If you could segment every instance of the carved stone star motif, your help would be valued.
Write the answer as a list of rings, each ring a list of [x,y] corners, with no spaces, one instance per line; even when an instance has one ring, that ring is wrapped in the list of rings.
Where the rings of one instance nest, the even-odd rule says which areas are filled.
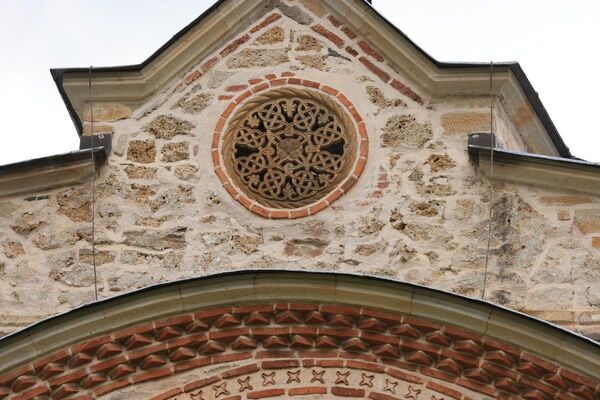
[[[223,383],[217,385],[213,385],[213,388],[215,392],[215,397],[217,398],[223,395],[229,395],[230,393],[227,389],[227,382],[223,382]]]
[[[361,386],[373,387],[373,383],[374,375],[370,375],[368,374],[362,373],[360,385]]]
[[[262,373],[261,376],[263,380],[263,386],[274,385],[275,385],[275,371],[272,372],[267,374],[268,373]]]
[[[199,391],[191,392],[190,395],[191,399],[194,400],[204,400],[203,395],[203,391],[201,390],[197,390]]]
[[[288,384],[294,382],[301,383],[300,376],[300,370],[296,371],[287,371],[288,378],[286,383]]]
[[[411,386],[409,386],[409,393],[404,396],[407,400],[408,399],[418,400],[418,396],[421,392],[421,390],[419,389],[415,389]]]
[[[251,377],[249,376],[243,379],[241,378],[237,379],[237,381],[240,386],[239,390],[240,392],[244,392],[246,390],[253,390],[253,388],[250,383],[250,381]]]
[[[387,380],[389,379],[386,379],[384,391],[387,391],[393,393],[391,394],[396,394],[396,387],[398,383],[398,382]]]
[[[348,380],[350,373],[349,371],[345,372],[336,371],[337,377],[335,383],[336,384],[340,384],[349,385]]]
[[[325,383],[324,378],[325,370],[320,371],[312,370],[313,379],[312,377],[311,382],[312,383],[317,382],[317,381],[324,384]]]

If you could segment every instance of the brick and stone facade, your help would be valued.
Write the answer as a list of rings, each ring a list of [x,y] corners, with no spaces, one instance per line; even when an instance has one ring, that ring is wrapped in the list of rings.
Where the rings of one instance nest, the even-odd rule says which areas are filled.
[[[316,0],[282,1],[240,23],[208,53],[202,54],[141,102],[96,101],[93,105],[94,133],[113,133],[113,149],[96,182],[95,231],[99,297],[107,298],[158,283],[241,269],[295,269],[357,273],[396,279],[478,298],[482,296],[490,205],[494,207],[486,300],[554,323],[594,339],[600,338],[600,196],[588,187],[580,191],[496,181],[490,199],[490,181],[473,166],[466,151],[468,132],[490,130],[489,97],[467,91],[445,96],[419,82],[414,71],[403,70],[374,37],[365,36],[355,20]],[[359,158],[351,179],[321,202],[279,215],[246,202],[220,171],[217,145],[235,108],[270,88],[301,87],[321,92],[335,99],[354,119],[361,138]],[[91,242],[91,184],[86,183],[0,197],[0,334],[7,334],[42,319],[94,300]],[[315,357],[301,357],[292,344],[318,350],[328,342],[306,322],[307,312],[287,310],[299,320],[290,326],[312,331],[295,342],[290,330],[271,341],[291,354],[264,361],[253,350],[245,363],[214,374],[209,388],[223,383],[228,370],[256,364],[257,370],[235,378],[219,400],[232,395],[247,399],[307,391],[376,400],[393,400],[383,387],[392,367],[374,359],[375,343],[363,343],[360,362],[376,363],[377,371],[349,368],[340,338],[330,339],[338,368],[328,373],[352,370],[353,385],[304,385],[319,365]],[[456,338],[447,337],[445,326],[428,332],[417,330],[413,339],[395,338],[390,345],[402,350],[401,340],[414,340],[431,351],[418,353],[398,374],[420,373],[409,386],[430,398],[453,397],[443,383],[433,388],[422,380],[423,371],[470,384],[477,393],[511,393],[511,382],[536,378],[528,398],[543,400],[537,393],[561,393],[561,397],[591,399],[584,384],[563,379],[558,370],[526,366],[518,371],[523,356],[508,357],[510,366],[486,358],[491,350],[483,345],[485,338],[465,339],[478,368],[449,361],[447,369],[439,369],[442,351],[455,351]],[[494,97],[494,129],[506,149],[527,152],[532,146],[520,132],[530,121],[527,112],[510,110],[502,93]],[[282,359],[295,363],[302,385],[260,387],[261,376],[272,372],[262,364]],[[57,379],[71,372],[71,352],[50,372],[37,369],[18,382],[4,380],[0,387],[33,390],[40,378]],[[170,375],[189,351],[176,349],[154,353],[147,365]],[[138,359],[121,367],[125,382],[147,373]],[[247,315],[230,314],[251,344],[257,339],[245,322]],[[76,382],[89,394],[115,382],[104,381]],[[92,133],[89,107],[81,111],[84,133]],[[246,377],[255,390],[243,393],[231,390]],[[158,339],[154,324],[147,345],[163,345],[173,338]],[[45,389],[63,388],[58,398],[74,395],[68,381]],[[191,336],[187,324],[169,327],[182,339]],[[359,350],[361,317],[350,317]],[[273,311],[265,315],[271,325],[284,311],[269,303]],[[233,339],[218,345],[219,353],[240,354],[230,348]],[[360,385],[361,374],[374,375],[374,387]],[[107,344],[120,351],[129,345],[111,337]],[[101,362],[94,347],[85,369]],[[168,398],[186,387],[174,384]],[[516,369],[501,379],[502,368]],[[394,327],[382,323],[388,336]],[[285,371],[273,370],[281,381]]]

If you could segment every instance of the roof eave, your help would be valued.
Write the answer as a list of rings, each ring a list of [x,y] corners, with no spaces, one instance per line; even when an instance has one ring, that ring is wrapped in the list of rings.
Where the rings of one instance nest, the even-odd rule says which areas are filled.
[[[0,198],[20,194],[33,193],[88,181],[92,176],[92,158],[98,169],[106,163],[107,159],[106,149],[102,147],[95,147],[91,149],[85,149],[72,152],[28,160],[6,165],[0,166]]]
[[[471,160],[483,175],[496,179],[525,184],[587,193],[600,196],[600,164],[569,158],[554,157],[535,154],[498,149],[493,149],[493,177],[491,165],[491,148],[486,146],[468,145],[468,151]]]

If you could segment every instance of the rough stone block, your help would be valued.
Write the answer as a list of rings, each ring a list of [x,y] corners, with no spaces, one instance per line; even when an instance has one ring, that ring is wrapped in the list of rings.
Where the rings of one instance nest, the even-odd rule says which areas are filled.
[[[578,322],[583,325],[600,325],[600,312],[596,312],[590,311],[589,312],[585,312],[581,313],[579,317]]]
[[[23,247],[20,243],[12,241],[10,241],[4,244],[4,253],[6,257],[10,258],[14,258],[25,253]]]
[[[406,103],[399,98],[394,99],[390,99],[386,98],[383,92],[378,88],[374,86],[367,86],[366,89],[370,102],[378,106],[380,110],[385,108],[392,107],[401,107],[406,106]]]
[[[321,51],[325,45],[323,43],[314,37],[309,35],[301,35],[297,40],[297,45],[295,49],[297,51]]]
[[[598,209],[581,209],[575,210],[575,224],[581,232],[585,234],[592,233],[600,233],[600,208]]]
[[[546,310],[541,311],[526,311],[526,313],[533,316],[550,322],[557,323],[573,323],[575,319],[575,313],[572,311],[562,311]]]
[[[274,44],[283,42],[285,38],[285,33],[282,27],[275,27],[266,32],[257,38],[255,42],[259,44],[266,45]]]
[[[545,196],[540,198],[540,202],[544,205],[553,206],[572,206],[581,204],[590,203],[591,201],[589,198],[576,196]]]
[[[94,125],[93,128],[93,132],[95,135],[100,134],[109,134],[114,133],[114,129],[112,126],[108,125]],[[91,124],[85,124],[83,131],[83,135],[91,135],[92,129]]]
[[[155,162],[156,152],[156,145],[154,140],[150,140],[142,141],[138,140],[134,140],[129,143],[127,158],[130,162],[131,161],[145,164]]]
[[[128,231],[124,233],[125,238],[123,244],[135,247],[139,247],[159,251],[170,249],[180,249],[186,247],[185,230],[181,229],[175,229],[177,230],[161,231],[146,230]]]
[[[132,110],[128,107],[122,104],[114,103],[94,103],[90,111],[89,105],[85,106],[84,111],[84,121],[91,121],[93,116],[93,122],[108,121],[115,121],[127,118],[132,114]]]
[[[161,151],[162,155],[162,162],[175,162],[189,159],[189,142],[179,142],[177,143],[168,143],[164,145]]]
[[[456,162],[447,154],[442,155],[438,154],[431,154],[427,160],[427,165],[428,163],[432,172],[438,172],[456,167]]]
[[[489,113],[465,112],[463,113],[447,113],[442,116],[442,125],[444,130],[444,134],[449,135],[467,134],[474,132],[489,132],[490,128],[490,117]]]
[[[130,166],[125,167],[125,172],[129,179],[154,179],[156,176],[157,168],[153,168],[138,166]]]
[[[383,129],[382,142],[382,147],[400,147],[404,146],[414,148],[422,148],[425,143],[433,138],[433,134],[431,128],[428,124],[421,124],[417,122],[415,117],[411,115],[397,115],[390,118]]]
[[[295,57],[300,63],[308,67],[316,69],[322,71],[326,71],[329,69],[327,63],[328,56],[324,55],[315,55],[311,54],[309,55],[300,55]]]
[[[323,17],[326,15],[326,11],[321,4],[319,0],[300,0],[300,3],[307,9],[312,12],[312,13],[318,17]]]
[[[329,243],[320,239],[315,239],[310,238],[306,239],[294,239],[287,243],[284,251],[286,255],[293,256],[299,256],[316,257],[322,254]]]
[[[289,61],[288,52],[286,48],[266,49],[245,48],[238,53],[229,57],[227,60],[227,66],[230,68],[251,68],[273,66],[285,63]]]
[[[183,109],[183,111],[189,114],[197,114],[207,108],[212,98],[212,95],[205,93],[200,93],[190,99],[190,94],[183,96],[176,104]],[[188,131],[180,134],[187,134],[194,126],[186,121],[179,120],[183,128]]]

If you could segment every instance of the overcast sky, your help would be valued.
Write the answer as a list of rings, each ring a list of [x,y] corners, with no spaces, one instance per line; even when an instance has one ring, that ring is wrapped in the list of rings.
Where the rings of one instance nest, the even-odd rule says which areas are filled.
[[[0,58],[0,110],[1,120],[0,165],[78,149],[78,137],[48,70],[53,67],[109,66],[140,63],[182,28],[212,4],[214,0],[0,0],[0,40],[3,54]],[[440,61],[519,61],[542,100],[565,142],[574,156],[600,163],[600,130],[598,126],[600,81],[596,74],[600,64],[600,54],[597,43],[600,38],[600,0],[374,0],[374,6],[428,53]]]

